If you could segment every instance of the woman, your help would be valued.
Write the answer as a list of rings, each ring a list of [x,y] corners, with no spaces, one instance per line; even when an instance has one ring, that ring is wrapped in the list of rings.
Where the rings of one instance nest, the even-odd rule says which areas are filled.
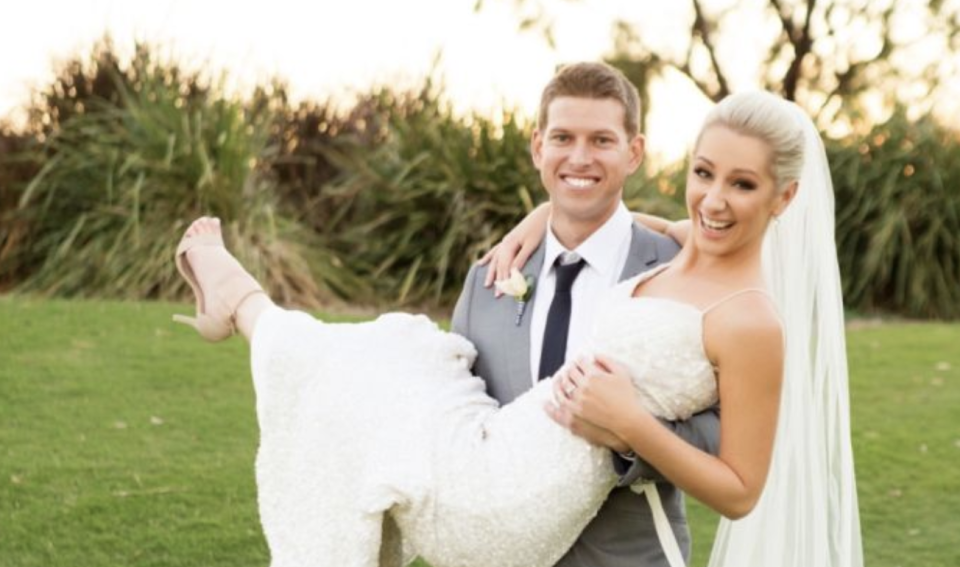
[[[798,200],[774,222],[764,241],[764,266],[769,289],[776,298],[788,344],[783,397],[774,457],[762,499],[748,516],[739,522],[722,521],[709,565],[790,565],[798,567],[809,565],[863,565],[849,426],[845,351],[839,279],[834,243],[832,184],[821,141],[810,120],[800,116],[806,132],[805,161]],[[480,261],[490,264],[488,286],[523,265],[542,240],[550,209],[545,205],[538,208]],[[614,407],[581,409],[577,411],[552,412],[552,417],[575,431],[584,426],[611,425],[620,415]],[[690,220],[671,223],[650,215],[636,214],[637,221],[686,244],[692,227]],[[610,374],[604,369],[578,361],[571,377],[558,375],[558,397],[583,382],[585,370],[592,367],[597,375]],[[632,401],[615,389],[614,380],[598,381],[601,403]],[[722,113],[715,111],[707,120],[698,139],[698,150],[710,125]],[[688,204],[698,196],[698,180],[688,180]],[[708,178],[713,172],[699,170],[695,154],[690,175]],[[684,266],[690,258],[689,249],[674,260],[673,266]],[[727,396],[723,406],[728,416],[733,409]],[[593,414],[595,423],[582,419]],[[750,112],[757,121],[763,116]]]
[[[800,170],[806,152],[816,168],[825,169],[822,147],[811,154],[803,142],[820,143],[815,131],[795,108],[767,94],[728,97],[708,118],[696,146],[687,197],[693,232],[680,256],[668,267],[643,274],[617,287],[600,319],[591,350],[600,365],[581,364],[500,409],[483,391],[482,382],[469,374],[473,348],[459,336],[441,333],[424,318],[393,314],[362,325],[329,325],[276,307],[222,246],[218,222],[204,218],[190,227],[177,252],[178,266],[197,296],[198,330],[211,341],[228,337],[235,327],[250,340],[261,440],[257,466],[261,517],[275,565],[391,565],[418,553],[436,567],[459,565],[553,565],[601,504],[614,479],[606,452],[564,432],[542,412],[545,405],[554,419],[571,427],[598,426],[613,432],[678,486],[730,517],[744,517],[760,499],[772,456],[777,422],[795,418],[790,379],[792,360],[806,358],[808,337],[823,338],[823,328],[794,341],[792,311],[782,312],[788,329],[786,378],[783,382],[784,342],[776,306],[764,289],[760,255],[768,223],[785,212],[796,194],[830,192],[829,176],[808,183]],[[682,416],[715,403],[722,398],[720,456],[704,454],[666,433],[653,416]],[[849,565],[860,547],[848,493],[827,493],[827,504],[841,503],[841,513],[828,515],[844,525],[846,540],[827,543],[826,560],[804,564]],[[722,528],[714,556],[716,564],[747,564],[743,551],[759,549],[755,539],[742,546],[738,527]],[[842,385],[826,397],[830,417],[840,416],[837,453],[844,480],[851,472]],[[802,311],[799,318],[822,326],[836,324],[843,312],[818,288],[813,312]],[[785,270],[806,269],[801,256],[784,257]],[[649,317],[661,318],[657,336],[643,335]],[[777,481],[783,443],[779,440],[771,479]],[[822,276],[835,287],[829,273],[807,272],[818,286]],[[781,555],[766,564],[786,564],[791,555]],[[832,227],[832,215],[813,219]],[[804,537],[797,547],[820,546]],[[782,383],[787,403],[779,404]]]

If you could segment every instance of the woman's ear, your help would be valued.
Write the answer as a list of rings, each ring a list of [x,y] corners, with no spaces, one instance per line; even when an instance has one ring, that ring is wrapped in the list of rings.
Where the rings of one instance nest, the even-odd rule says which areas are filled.
[[[777,201],[774,208],[773,215],[776,217],[780,216],[786,209],[795,197],[799,187],[798,181],[793,181],[782,191],[777,196]]]

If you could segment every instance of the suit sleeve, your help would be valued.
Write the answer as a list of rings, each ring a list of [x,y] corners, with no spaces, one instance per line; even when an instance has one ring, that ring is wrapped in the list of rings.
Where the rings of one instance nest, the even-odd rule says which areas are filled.
[[[717,455],[719,451],[719,405],[717,404],[682,421],[672,421],[660,420],[662,424],[684,440],[694,446],[713,455]],[[615,470],[620,477],[618,481],[618,486],[627,486],[639,480],[668,481],[661,473],[640,458],[630,462],[615,453],[613,457]]]

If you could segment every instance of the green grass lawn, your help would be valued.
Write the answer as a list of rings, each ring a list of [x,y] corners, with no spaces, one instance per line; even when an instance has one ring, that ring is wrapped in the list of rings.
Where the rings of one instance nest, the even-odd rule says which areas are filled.
[[[258,524],[253,466],[257,434],[245,344],[240,339],[214,346],[202,342],[190,329],[170,324],[169,314],[189,308],[163,304],[43,301],[0,296],[0,567],[266,566],[268,555]],[[924,324],[891,324],[852,330],[848,333],[852,385],[853,429],[866,560],[870,567],[943,567],[960,565],[960,518],[960,325]],[[691,502],[691,520],[695,537],[694,565],[705,565],[717,516]]]

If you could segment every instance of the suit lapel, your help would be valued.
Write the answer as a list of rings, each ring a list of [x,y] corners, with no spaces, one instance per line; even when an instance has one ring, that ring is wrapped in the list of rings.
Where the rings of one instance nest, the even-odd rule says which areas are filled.
[[[648,230],[634,223],[631,228],[632,232],[630,247],[623,271],[621,271],[620,282],[652,268],[658,264],[660,260],[655,243]]]
[[[502,334],[505,343],[501,352],[507,353],[507,376],[512,377],[511,389],[516,397],[530,389],[531,382],[530,353],[530,323],[534,309],[533,300],[538,291],[536,279],[540,274],[544,261],[545,247],[541,245],[534,253],[521,271],[526,276],[532,276],[534,280],[533,294],[527,303],[519,326],[515,325],[517,305],[515,301],[510,300],[510,316],[508,324],[509,331]]]

